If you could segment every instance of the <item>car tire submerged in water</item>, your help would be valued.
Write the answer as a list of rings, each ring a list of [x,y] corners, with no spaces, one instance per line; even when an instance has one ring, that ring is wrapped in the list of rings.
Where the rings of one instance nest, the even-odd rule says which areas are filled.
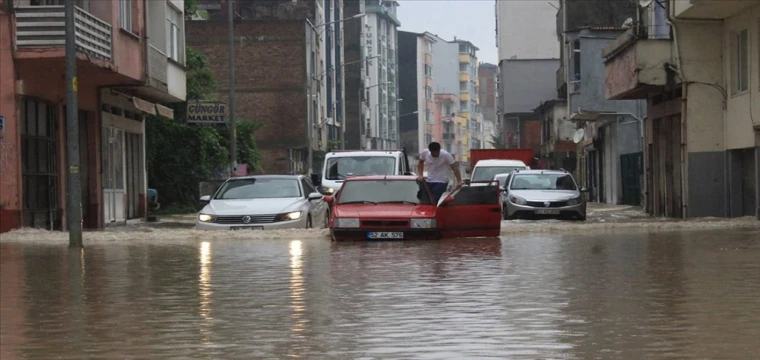
[[[328,229],[329,227],[329,213],[326,213],[324,216],[323,227],[324,229]]]

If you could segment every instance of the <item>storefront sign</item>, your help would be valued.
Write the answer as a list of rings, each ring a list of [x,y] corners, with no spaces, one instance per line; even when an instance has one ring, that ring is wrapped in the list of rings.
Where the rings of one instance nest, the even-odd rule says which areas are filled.
[[[187,124],[190,125],[213,126],[227,126],[228,110],[227,104],[216,102],[188,102],[187,107]]]

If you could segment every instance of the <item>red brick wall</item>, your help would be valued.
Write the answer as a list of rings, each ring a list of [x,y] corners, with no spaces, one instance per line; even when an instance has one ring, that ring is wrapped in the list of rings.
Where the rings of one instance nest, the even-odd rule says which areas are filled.
[[[258,20],[235,23],[236,112],[238,121],[257,120],[261,125],[256,134],[257,145],[261,151],[261,164],[265,172],[284,173],[288,172],[287,148],[305,148],[307,144],[306,126],[307,118],[307,108],[305,68],[306,63],[305,44],[305,22],[301,20]],[[227,24],[223,22],[205,21],[188,21],[186,30],[189,47],[204,54],[216,79],[219,100],[228,101],[228,47]]]
[[[534,150],[534,152],[539,152],[541,145],[541,122],[538,120],[526,120],[523,124],[522,139],[521,143],[523,144],[522,148],[530,148]]]

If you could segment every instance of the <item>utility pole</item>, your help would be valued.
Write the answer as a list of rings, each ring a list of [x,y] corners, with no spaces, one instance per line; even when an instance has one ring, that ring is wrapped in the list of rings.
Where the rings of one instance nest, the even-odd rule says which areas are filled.
[[[81,187],[79,169],[79,126],[77,96],[78,84],[76,73],[75,19],[74,6],[74,1],[65,1],[65,46],[67,109],[66,118],[67,170],[67,196],[66,203],[67,207],[66,214],[70,248],[83,248],[82,237]]]
[[[230,138],[230,157],[231,161],[230,172],[230,177],[233,177],[236,171],[237,161],[237,140],[236,135],[237,133],[236,124],[235,87],[235,62],[234,39],[234,11],[233,0],[227,0],[228,8],[228,30],[229,52],[229,116]]]

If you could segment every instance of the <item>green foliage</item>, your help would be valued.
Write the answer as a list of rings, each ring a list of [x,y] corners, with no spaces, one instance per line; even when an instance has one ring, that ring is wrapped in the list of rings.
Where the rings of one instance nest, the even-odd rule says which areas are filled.
[[[230,129],[223,127],[188,126],[185,122],[187,102],[168,105],[174,109],[175,121],[156,116],[146,119],[146,130],[147,166],[149,186],[158,190],[159,198],[165,213],[169,209],[197,204],[199,182],[215,178],[219,170],[229,166],[229,149]],[[213,75],[205,58],[191,48],[187,48],[187,101],[200,100],[213,100],[216,87]],[[237,126],[238,163],[246,163],[255,168],[259,165],[259,155],[255,140],[255,132],[259,126],[256,121],[239,120]],[[185,1],[186,9],[189,2]]]
[[[499,149],[506,149],[507,147],[505,140],[501,137],[497,135],[491,135],[491,139],[489,142],[494,148]]]

